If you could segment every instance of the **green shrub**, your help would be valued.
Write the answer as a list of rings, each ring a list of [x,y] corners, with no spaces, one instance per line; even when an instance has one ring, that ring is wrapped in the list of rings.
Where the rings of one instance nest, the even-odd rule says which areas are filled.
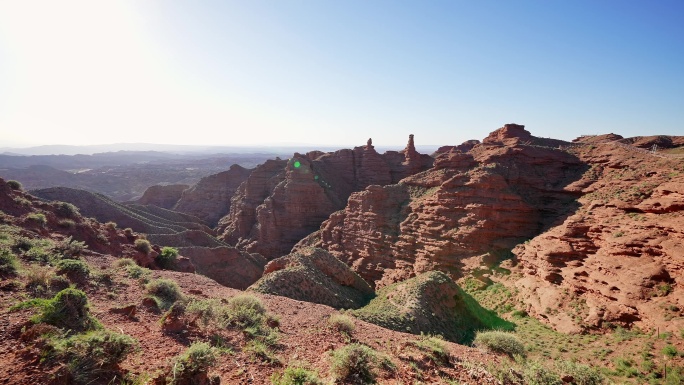
[[[90,270],[87,264],[79,260],[68,259],[64,259],[57,262],[56,267],[56,275],[65,275],[70,281],[79,283],[83,283],[87,281],[90,275]]]
[[[227,311],[228,323],[243,328],[258,326],[265,324],[266,309],[260,299],[250,294],[240,294],[229,299],[227,306]]]
[[[11,250],[1,247],[0,250],[0,277],[7,277],[16,275],[19,267],[18,258],[13,254]]]
[[[525,356],[525,349],[523,343],[518,338],[518,337],[511,333],[502,331],[485,331],[477,333],[473,342],[473,345],[477,347],[484,348],[491,351],[506,354],[512,357],[515,355]]]
[[[74,220],[70,219],[61,219],[58,221],[58,225],[61,227],[69,229],[75,229],[76,225],[76,223]]]
[[[329,318],[328,322],[331,327],[344,335],[350,339],[351,335],[355,328],[354,322],[352,318],[345,314],[332,314]]]
[[[129,265],[125,267],[127,273],[130,278],[136,279],[140,279],[144,282],[147,282],[150,275],[151,275],[151,271],[149,269],[136,265]]]
[[[126,356],[134,350],[137,343],[132,337],[122,334],[115,333],[107,330],[99,330],[82,334],[78,334],[65,339],[57,339],[52,341],[52,350],[48,357],[56,361],[66,363],[67,375],[72,382],[78,384],[88,384],[106,378],[114,379],[118,376],[117,369],[118,364],[124,360]]]
[[[289,366],[281,373],[277,372],[271,376],[271,383],[274,385],[322,385],[323,383],[316,372],[307,369],[300,365],[295,365]]]
[[[62,253],[63,257],[72,258],[80,256],[83,251],[89,247],[85,243],[85,242],[73,240],[71,236],[70,236],[58,242],[55,246],[56,250]]]
[[[31,222],[37,224],[37,225],[42,227],[46,225],[47,223],[47,219],[45,215],[41,213],[31,213],[27,215],[26,219]]]
[[[331,366],[330,371],[336,381],[349,382],[373,383],[375,379],[374,367],[377,365],[378,361],[377,353],[370,347],[355,343],[331,351]]]
[[[135,249],[145,254],[149,254],[152,250],[152,247],[149,241],[145,239],[136,239],[134,243],[134,245]]]
[[[562,376],[568,376],[573,378],[573,384],[578,385],[601,385],[604,381],[604,376],[599,369],[586,365],[569,361],[559,361],[555,364]]]
[[[114,267],[120,268],[134,265],[138,265],[134,262],[136,261],[130,258],[120,258],[113,263]]]
[[[22,184],[19,182],[15,180],[9,180],[6,182],[9,187],[14,190],[22,190],[23,188]]]
[[[155,257],[155,261],[160,268],[166,269],[170,269],[175,266],[176,260],[179,254],[178,250],[172,247],[163,247],[160,253]]]
[[[523,372],[523,376],[525,380],[525,384],[532,385],[563,385],[563,382],[558,374],[538,362],[534,361],[527,364]]]
[[[111,221],[105,223],[105,227],[108,229],[113,230],[117,228],[117,224],[115,222]]]
[[[215,349],[211,347],[208,343],[202,342],[195,342],[180,355],[173,360],[172,364],[171,377],[167,379],[167,384],[172,384],[187,383],[183,381],[188,380],[202,373],[206,374],[209,368],[216,364],[216,356]]]
[[[421,338],[413,343],[418,348],[423,351],[432,362],[439,365],[447,364],[449,361],[449,354],[446,345],[441,336],[421,335]]]
[[[161,309],[167,310],[178,300],[184,298],[177,283],[171,280],[165,279],[156,279],[151,281],[145,286],[148,293],[158,300],[158,304]]]
[[[30,265],[25,270],[26,281],[25,288],[34,296],[42,297],[48,295],[51,279],[55,276],[53,269],[46,266],[34,265]]]
[[[223,318],[227,312],[224,305],[222,305],[218,299],[213,299],[195,300],[190,300],[186,307],[186,313],[193,319],[200,321],[205,327],[214,323],[218,323],[220,318]]]
[[[255,338],[250,340],[244,348],[244,351],[248,353],[252,358],[256,360],[260,360],[264,362],[273,363],[279,363],[280,361],[271,348],[270,344],[266,341],[262,339]]]
[[[668,344],[662,349],[662,353],[664,356],[672,358],[677,356],[678,352],[676,347],[670,344]]]
[[[51,299],[35,299],[23,302],[12,307],[11,310],[38,307],[42,312],[31,319],[33,323],[44,323],[68,330],[79,332],[90,330],[101,329],[100,323],[90,315],[88,302],[86,294],[79,290],[72,288],[68,288],[59,292]]]
[[[74,219],[80,215],[78,208],[74,205],[70,203],[64,202],[55,202],[55,211],[58,216],[65,218],[69,218]]]

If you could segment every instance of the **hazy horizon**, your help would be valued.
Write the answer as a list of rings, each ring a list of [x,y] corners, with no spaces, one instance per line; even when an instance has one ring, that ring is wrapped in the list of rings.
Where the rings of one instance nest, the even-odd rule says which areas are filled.
[[[73,145],[132,142],[230,146],[257,146],[263,143],[291,143],[333,147],[363,145],[369,136],[379,146],[404,146],[409,134],[415,134],[418,145],[454,145],[470,139],[480,139],[507,123],[524,124],[533,135],[569,140],[584,134],[616,133],[624,136],[681,135],[684,118],[684,2],[673,0],[650,2],[626,0],[555,2],[523,0],[515,2],[430,1],[278,1],[272,0],[187,2],[175,0],[96,2],[85,0],[0,2],[0,147],[29,147],[58,144]]]

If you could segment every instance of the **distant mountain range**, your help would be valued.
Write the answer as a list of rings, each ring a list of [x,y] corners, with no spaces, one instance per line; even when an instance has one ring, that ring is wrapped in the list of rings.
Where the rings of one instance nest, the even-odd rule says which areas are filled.
[[[180,154],[203,154],[230,154],[263,153],[276,154],[314,151],[312,150],[330,151],[339,150],[340,146],[323,146],[312,144],[277,144],[258,146],[216,146],[182,145],[145,143],[114,143],[116,144],[86,145],[81,146],[73,145],[45,145],[25,148],[5,147],[0,148],[0,155],[23,156],[48,155],[87,155],[125,151],[146,152],[160,152]],[[378,151],[399,150],[404,146],[377,146]],[[420,152],[433,152],[439,146],[417,146]]]

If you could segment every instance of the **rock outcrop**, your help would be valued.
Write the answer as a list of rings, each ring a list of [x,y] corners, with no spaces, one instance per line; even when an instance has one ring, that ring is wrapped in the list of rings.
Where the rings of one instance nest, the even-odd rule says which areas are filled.
[[[247,169],[237,165],[232,165],[229,170],[202,178],[197,184],[184,191],[173,207],[174,210],[180,212],[192,215],[205,221],[209,226],[213,228],[217,225],[219,220],[229,212],[232,198],[238,188],[249,176],[253,169]]]
[[[260,293],[279,295],[303,301],[323,304],[337,308],[353,309],[358,308],[366,304],[374,294],[373,289],[358,275],[345,264],[338,260],[325,250],[312,248],[308,248],[273,260],[266,265],[263,277],[249,288]]]
[[[538,234],[553,221],[571,209],[577,193],[565,188],[581,176],[586,167],[578,158],[558,149],[522,143],[519,139],[536,140],[520,126],[511,127],[507,125],[489,137],[504,139],[476,145],[468,152],[449,151],[438,155],[432,168],[405,178],[396,185],[372,186],[351,195],[345,209],[334,213],[321,226],[320,230],[300,242],[298,246],[314,246],[324,248],[349,265],[366,280],[379,288],[434,269],[448,272],[455,278],[483,263],[491,263],[507,255],[515,245]]]
[[[646,329],[654,327],[675,332],[684,327],[678,309],[684,308],[684,291],[679,288],[684,264],[684,159],[658,156],[634,147],[590,136],[576,143],[587,143],[571,149],[576,155],[590,166],[581,179],[568,187],[583,195],[577,200],[578,208],[540,235],[513,250],[515,257],[513,269],[523,274],[523,278],[514,282],[526,304],[529,313],[549,323],[558,330],[569,332],[620,325],[624,327],[637,326]]]
[[[150,186],[144,193],[142,197],[135,201],[137,204],[144,205],[154,205],[166,209],[172,209],[178,201],[185,190],[189,188],[189,186],[184,184],[175,184],[171,185],[158,185]]]
[[[370,185],[384,185],[398,182],[402,178],[431,167],[432,157],[416,153],[411,137],[404,151],[389,151],[381,155],[375,151],[371,140],[364,146],[327,153],[315,151],[305,154],[296,154],[289,160],[274,160],[257,167],[235,193],[229,215],[221,219],[218,229],[223,240],[251,252],[257,252],[271,259],[287,254],[298,241],[319,228],[320,224],[333,212],[343,208],[351,194]]]

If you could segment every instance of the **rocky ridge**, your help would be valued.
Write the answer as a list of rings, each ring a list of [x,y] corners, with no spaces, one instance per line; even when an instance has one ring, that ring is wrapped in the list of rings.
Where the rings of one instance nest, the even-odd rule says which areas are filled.
[[[565,187],[581,177],[586,167],[577,157],[559,149],[541,145],[553,140],[533,138],[522,126],[510,124],[493,133],[481,143],[475,144],[466,153],[451,147],[438,154],[432,168],[402,179],[398,184],[382,186],[373,185],[351,195],[346,208],[332,214],[321,226],[320,230],[300,242],[297,247],[312,246],[324,248],[348,264],[364,278],[379,288],[433,270],[441,270],[457,278],[484,263],[491,263],[506,256],[515,245],[538,234],[553,221],[571,209],[577,193]]]
[[[287,254],[298,241],[317,229],[331,213],[344,207],[350,195],[370,185],[395,183],[407,176],[430,167],[432,163],[432,157],[416,153],[412,135],[406,148],[401,152],[389,151],[384,154],[377,154],[370,138],[367,145],[330,153],[312,152],[305,154],[296,153],[290,160],[271,160],[256,168],[238,189],[233,198],[229,214],[220,220],[218,228],[220,238],[231,244],[251,252],[257,252],[271,259]]]
[[[684,293],[680,286],[684,264],[684,159],[659,155],[625,144],[623,138],[612,136],[582,138],[570,151],[590,166],[580,179],[568,187],[580,194],[576,209],[545,232],[514,249],[513,271],[521,273],[510,281],[519,290],[527,311],[562,331],[571,332],[615,326],[650,328],[678,331],[684,326],[680,318],[680,309],[684,308]]]

